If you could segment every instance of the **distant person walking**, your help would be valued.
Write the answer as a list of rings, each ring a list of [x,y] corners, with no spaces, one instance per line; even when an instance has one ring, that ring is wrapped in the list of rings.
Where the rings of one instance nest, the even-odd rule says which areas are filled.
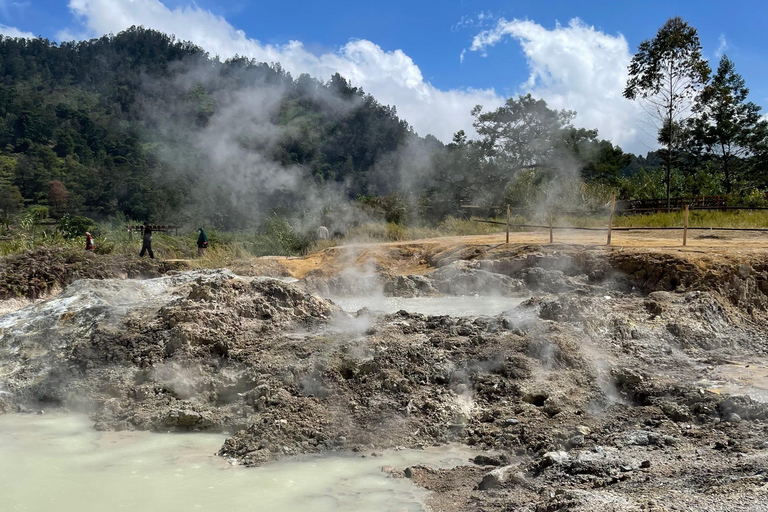
[[[93,251],[94,249],[94,245],[93,238],[89,232],[86,232],[85,235],[86,240],[85,249],[87,251]]]
[[[203,257],[208,247],[208,239],[206,234],[202,226],[199,230],[199,236],[197,240],[198,253],[198,257]]]
[[[140,253],[140,257],[144,257],[145,253],[148,251],[150,258],[154,259],[154,254],[152,248],[152,229],[145,220],[143,227],[143,243],[142,248]]]

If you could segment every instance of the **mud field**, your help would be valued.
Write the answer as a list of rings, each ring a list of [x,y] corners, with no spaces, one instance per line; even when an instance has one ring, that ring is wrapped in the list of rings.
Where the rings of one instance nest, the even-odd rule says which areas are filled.
[[[53,297],[0,316],[0,412],[13,413],[57,409],[89,413],[96,430],[205,431],[228,433],[219,455],[246,465],[260,465],[300,454],[351,451],[363,456],[399,447],[419,449],[452,442],[467,445],[477,453],[463,465],[442,470],[426,465],[381,468],[393,478],[407,478],[431,492],[427,502],[433,511],[567,511],[768,510],[768,260],[759,240],[736,249],[604,247],[584,245],[499,245],[496,238],[452,240],[332,248],[304,259],[267,259],[251,263],[251,272],[300,280],[238,276],[229,271],[163,271],[164,276],[140,280],[78,280]],[[494,303],[461,315],[455,303],[463,297],[468,302],[493,298]],[[377,312],[375,304],[389,304],[398,297],[408,310]],[[450,303],[452,315],[438,314],[442,299]],[[356,300],[365,298],[369,307],[355,311]]]

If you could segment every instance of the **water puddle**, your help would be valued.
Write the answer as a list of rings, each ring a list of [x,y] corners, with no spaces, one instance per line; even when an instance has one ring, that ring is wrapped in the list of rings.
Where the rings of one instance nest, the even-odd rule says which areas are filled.
[[[708,378],[699,383],[709,391],[719,394],[746,395],[757,401],[768,403],[768,360],[758,361],[759,362],[718,365],[712,369]]]
[[[389,314],[404,310],[410,313],[418,313],[426,315],[448,315],[456,317],[489,315],[494,316],[512,310],[526,299],[511,297],[463,296],[403,298],[399,297],[379,297],[330,298],[344,310],[350,313],[354,313],[363,308],[367,308],[373,311],[379,311]]]
[[[382,457],[362,457],[358,454],[340,454],[302,457],[257,468],[237,467],[214,455],[224,440],[222,435],[204,434],[102,433],[93,431],[87,418],[68,415],[0,415],[0,510],[41,512],[51,510],[62,512],[83,512],[117,510],[152,512],[231,511],[303,512],[344,511],[420,511],[427,492],[412,485],[409,480],[388,478],[381,470],[383,465],[404,466],[416,464],[450,467],[463,463],[472,455],[465,447],[443,447],[421,451],[409,450],[385,452]]]

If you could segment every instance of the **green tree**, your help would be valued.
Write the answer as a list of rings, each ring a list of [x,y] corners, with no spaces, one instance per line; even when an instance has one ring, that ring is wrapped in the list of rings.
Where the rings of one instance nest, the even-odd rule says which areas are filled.
[[[759,106],[747,100],[749,92],[744,80],[735,70],[734,63],[724,54],[712,81],[702,91],[696,110],[699,115],[693,120],[694,136],[711,158],[716,161],[722,173],[723,185],[726,193],[730,194],[733,190],[734,185],[740,178],[749,181],[749,176],[754,169],[754,160],[749,158],[764,150],[768,142],[768,122],[761,117]]]
[[[72,239],[84,236],[85,233],[89,231],[95,234],[95,224],[92,219],[82,216],[72,216],[65,214],[59,221],[57,229],[64,237]]]
[[[3,217],[6,221],[11,215],[19,210],[23,204],[23,198],[18,188],[18,187],[8,184],[0,184],[0,212],[2,212]]]
[[[476,164],[476,181],[487,201],[496,202],[503,196],[506,185],[522,170],[535,169],[549,175],[557,174],[560,168],[571,163],[566,161],[575,157],[574,152],[585,140],[596,137],[596,131],[574,130],[570,123],[577,113],[571,111],[550,109],[544,100],[536,100],[530,94],[517,99],[511,98],[502,106],[493,111],[483,112],[480,105],[471,111],[475,119],[474,126],[480,138],[474,142],[483,154]]]
[[[432,159],[433,171],[420,200],[422,213],[434,221],[439,221],[447,216],[455,214],[460,210],[461,205],[472,202],[479,189],[481,184],[477,170],[482,157],[482,153],[478,145],[468,140],[464,131],[461,130],[454,135],[452,142],[440,150],[435,152]]]
[[[611,186],[618,186],[620,179],[620,174],[623,169],[630,165],[632,157],[630,154],[625,154],[619,146],[615,146],[609,141],[603,140],[598,143],[595,153],[582,170],[582,178],[587,182],[594,182]]]
[[[694,99],[709,78],[710,69],[707,63],[702,57],[701,46],[696,29],[679,17],[672,17],[658,31],[655,38],[641,43],[629,66],[629,76],[624,93],[625,97],[632,100],[641,99],[646,112],[654,121],[658,130],[658,142],[663,147],[662,156],[666,171],[664,180],[666,185],[667,206],[670,207],[670,196],[672,169],[681,141],[681,127],[690,116]]]

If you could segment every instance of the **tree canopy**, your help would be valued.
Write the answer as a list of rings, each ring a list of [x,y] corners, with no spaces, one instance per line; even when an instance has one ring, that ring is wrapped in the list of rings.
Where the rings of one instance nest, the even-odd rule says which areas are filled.
[[[723,187],[729,195],[736,186],[751,188],[760,184],[755,173],[758,156],[768,153],[768,123],[760,114],[760,107],[748,100],[749,91],[744,80],[735,70],[735,65],[727,56],[723,55],[713,79],[703,90],[696,108],[698,115],[693,121],[695,142],[699,144],[709,158],[716,162],[722,173]]]
[[[694,100],[698,92],[709,79],[710,67],[702,57],[702,50],[696,29],[679,17],[672,17],[658,31],[654,39],[642,41],[629,66],[629,76],[624,93],[625,97],[632,100],[642,98],[646,112],[652,119],[657,121],[658,141],[662,147],[666,170],[666,191],[668,206],[671,188],[671,170],[684,136],[681,132],[682,125],[689,118]]]
[[[370,193],[387,194],[399,188],[398,169],[383,169],[376,163],[405,145],[424,143],[392,107],[384,106],[337,74],[325,83],[303,75],[294,79],[277,64],[270,65],[239,57],[223,61],[210,57],[199,47],[152,30],[135,27],[123,32],[88,41],[57,44],[45,39],[15,39],[0,36],[0,151],[11,186],[17,187],[26,204],[54,202],[56,213],[79,212],[98,217],[120,214],[130,218],[184,222],[188,217],[203,218],[224,227],[243,227],[258,213],[278,205],[291,205],[302,199],[310,186],[329,185],[348,197]],[[231,155],[216,154],[229,150]]]
[[[625,97],[642,101],[658,122],[660,150],[641,156],[629,154],[591,129],[574,127],[575,111],[551,109],[545,101],[526,95],[508,99],[502,106],[473,109],[474,125],[458,132],[447,145],[430,135],[420,137],[397,112],[336,73],[325,82],[304,74],[293,77],[278,64],[268,64],[237,56],[223,61],[192,44],[141,26],[89,41],[57,43],[48,40],[0,37],[0,218],[4,223],[22,209],[40,208],[55,218],[115,218],[239,229],[265,226],[275,213],[292,218],[347,218],[342,202],[357,201],[370,211],[383,211],[382,219],[403,222],[418,216],[436,222],[461,212],[463,203],[488,207],[506,204],[542,208],[559,201],[588,204],[617,191],[623,197],[657,197],[670,194],[749,193],[768,187],[768,123],[760,117],[760,107],[748,101],[746,84],[725,56],[711,82],[695,29],[679,18],[671,18],[653,39],[643,42],[631,62]]]

